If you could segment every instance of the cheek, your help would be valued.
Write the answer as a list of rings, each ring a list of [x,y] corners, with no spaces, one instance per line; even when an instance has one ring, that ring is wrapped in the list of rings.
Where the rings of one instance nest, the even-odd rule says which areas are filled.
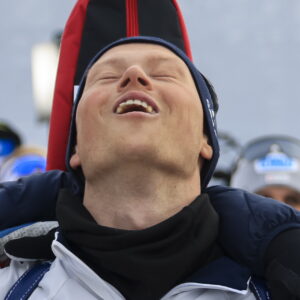
[[[85,105],[88,104],[83,102],[78,105],[76,117],[77,137],[77,142],[80,148],[81,144],[82,145],[87,143],[93,134],[95,134],[95,128],[99,127],[100,126],[96,123],[99,122],[99,118],[97,115],[97,111],[94,106]]]
[[[84,132],[86,127],[89,127],[89,123],[91,119],[90,113],[90,109],[86,102],[87,102],[86,99],[82,99],[79,104],[77,108],[76,117],[76,119],[77,133],[80,139],[85,135],[81,134]]]
[[[183,133],[183,139],[185,139],[185,143],[189,145],[198,152],[203,140],[204,132],[204,123],[202,106],[199,98],[194,94],[190,92],[189,97],[185,98],[186,100],[184,104],[181,103],[181,109],[179,109],[180,117],[180,124],[183,130],[182,135]]]
[[[182,125],[187,127],[186,129],[190,131],[189,133],[195,132],[198,135],[203,132],[203,112],[201,103],[199,99],[192,94],[189,94],[188,97],[183,98],[183,100],[178,102],[176,110],[177,109],[179,116],[179,121]]]
[[[105,111],[105,108],[107,111],[107,105],[106,105],[109,100],[109,99],[108,95],[96,89],[91,90],[85,93],[84,94],[78,105],[76,116],[76,120],[79,127],[83,127],[88,126],[89,123],[98,122],[101,117]]]
[[[81,100],[80,99],[79,106],[83,107],[81,109],[85,111],[85,113],[96,112],[101,112],[110,100],[110,94],[112,93],[108,93],[105,88],[96,87],[92,88],[92,87],[85,92],[84,93]]]

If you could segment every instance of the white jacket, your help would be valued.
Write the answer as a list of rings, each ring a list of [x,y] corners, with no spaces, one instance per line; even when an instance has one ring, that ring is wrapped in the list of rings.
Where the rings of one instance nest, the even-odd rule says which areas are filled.
[[[34,300],[52,299],[55,300],[90,300],[95,299],[114,300],[125,299],[119,291],[100,277],[82,261],[71,252],[62,244],[55,239],[52,244],[52,249],[56,257],[49,270],[44,276],[37,287],[32,294],[29,299]],[[250,277],[240,282],[245,288],[239,289],[233,287],[210,283],[190,282],[183,283],[170,290],[161,300],[220,300],[224,299],[241,300],[247,300],[264,299],[262,298],[256,298],[249,288]],[[13,258],[9,267],[0,270],[0,300],[4,299],[6,295],[15,282],[20,278],[25,271],[35,264],[35,262],[23,261],[19,258]],[[238,274],[231,274],[227,267],[227,270],[220,270],[220,272],[225,272],[224,276],[230,277],[232,275],[233,281],[238,278]]]

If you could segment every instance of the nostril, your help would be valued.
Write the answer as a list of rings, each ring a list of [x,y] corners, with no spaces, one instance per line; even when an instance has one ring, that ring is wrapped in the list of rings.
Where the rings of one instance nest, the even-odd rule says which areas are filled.
[[[146,77],[145,79],[143,76],[135,76],[137,74],[134,74],[134,76],[127,76],[122,80],[121,79],[120,88],[124,88],[130,84],[130,83],[139,84],[146,87],[147,86],[149,85],[149,82]]]
[[[146,86],[147,85],[147,81],[144,79],[140,77],[139,76],[138,80],[142,85]]]
[[[121,85],[122,88],[127,86],[130,81],[130,79],[128,78],[122,82]]]

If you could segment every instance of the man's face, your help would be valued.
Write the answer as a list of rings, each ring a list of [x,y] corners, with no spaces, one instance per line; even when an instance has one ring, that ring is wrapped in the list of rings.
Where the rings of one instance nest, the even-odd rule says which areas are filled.
[[[269,197],[279,201],[287,204],[297,209],[298,210],[300,210],[300,193],[291,188],[284,186],[279,186],[273,185],[275,186],[268,186],[263,188],[256,192],[256,193],[266,197]]]
[[[70,163],[73,168],[81,166],[87,180],[91,179],[100,174],[104,174],[113,168],[117,168],[121,165],[136,163],[147,165],[173,173],[180,172],[187,175],[199,169],[199,156],[205,159],[211,159],[212,151],[203,132],[203,109],[193,79],[185,63],[171,51],[159,45],[136,43],[121,45],[113,48],[102,55],[89,71],[82,97],[78,105],[76,118],[77,134],[77,140],[76,153],[72,156]]]

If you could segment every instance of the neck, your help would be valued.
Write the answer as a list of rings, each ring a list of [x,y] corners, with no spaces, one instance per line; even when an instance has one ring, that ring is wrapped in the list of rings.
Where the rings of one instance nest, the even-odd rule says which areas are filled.
[[[92,181],[86,181],[83,202],[85,207],[91,214],[98,224],[109,227],[128,230],[139,230],[144,229],[159,223],[169,218],[191,203],[200,193],[200,183],[199,170],[195,170],[194,174],[190,176],[183,176],[166,174],[157,170],[141,169],[139,167],[129,169],[127,168],[119,168],[111,173],[107,173],[103,176]]]

